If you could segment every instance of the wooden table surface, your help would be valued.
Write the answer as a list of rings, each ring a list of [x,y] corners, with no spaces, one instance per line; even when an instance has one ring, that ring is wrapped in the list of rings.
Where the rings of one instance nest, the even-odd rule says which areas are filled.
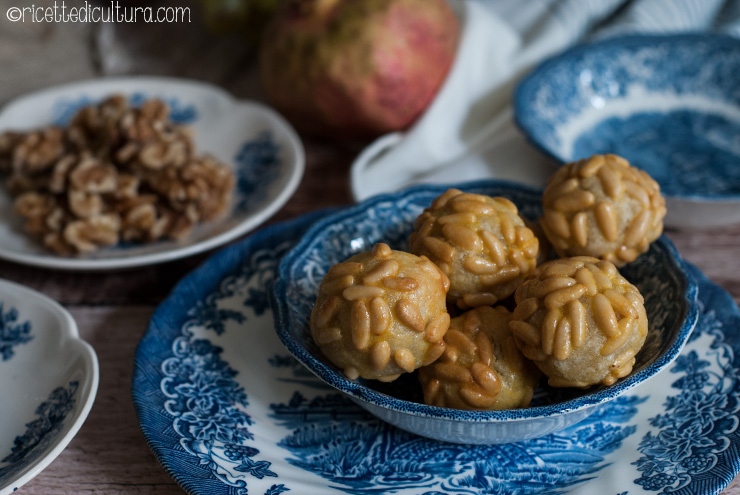
[[[183,494],[181,490],[159,464],[149,450],[139,429],[130,393],[134,353],[153,311],[180,278],[198,266],[210,253],[162,265],[118,272],[95,274],[66,273],[0,262],[1,277],[30,286],[61,302],[78,322],[82,338],[94,346],[100,362],[100,385],[95,404],[85,424],[63,453],[46,469],[22,488],[18,493],[51,495],[100,493],[111,494]],[[288,219],[323,207],[349,204],[348,170],[357,150],[306,140],[307,164],[305,176],[295,195],[270,222]],[[740,226],[702,231],[671,231],[667,232],[686,259],[700,267],[710,278],[730,292],[736,301],[740,301]],[[736,479],[723,493],[740,495],[740,479]]]

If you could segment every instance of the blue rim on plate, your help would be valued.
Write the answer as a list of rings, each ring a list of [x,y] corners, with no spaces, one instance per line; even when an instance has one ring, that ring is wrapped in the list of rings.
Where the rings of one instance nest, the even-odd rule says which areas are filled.
[[[276,336],[266,296],[280,258],[322,213],[267,227],[219,252],[182,280],[156,310],[136,352],[132,394],[140,427],[153,454],[173,479],[190,495],[367,493],[413,495],[512,493],[533,494],[654,493],[718,494],[740,471],[740,388],[740,311],[730,296],[690,264],[688,268],[699,283],[700,320],[675,364],[576,426],[540,439],[501,446],[466,446],[428,440],[406,433],[370,416],[358,406],[327,387],[291,357]]]
[[[659,34],[620,36],[576,46],[545,61],[524,77],[517,87],[514,96],[515,122],[537,148],[561,163],[582,159],[593,154],[611,152],[622,155],[655,177],[666,197],[713,203],[740,202],[740,150],[736,139],[740,126],[740,40],[717,34]]]

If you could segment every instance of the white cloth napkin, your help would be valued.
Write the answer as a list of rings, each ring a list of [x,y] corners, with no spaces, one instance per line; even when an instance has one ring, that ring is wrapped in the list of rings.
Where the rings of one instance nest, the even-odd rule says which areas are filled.
[[[456,58],[450,73],[435,99],[420,120],[406,132],[383,136],[361,153],[352,165],[351,184],[354,198],[359,201],[376,194],[395,190],[414,183],[435,182],[448,183],[490,177],[513,180],[533,185],[542,185],[556,166],[530,145],[514,124],[510,101],[517,81],[538,63],[579,42],[626,33],[711,31],[740,36],[740,0],[450,0],[460,17],[463,29]]]

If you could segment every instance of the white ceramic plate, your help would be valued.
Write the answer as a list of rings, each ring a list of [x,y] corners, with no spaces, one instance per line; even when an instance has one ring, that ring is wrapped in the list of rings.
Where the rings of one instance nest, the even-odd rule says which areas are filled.
[[[317,214],[266,228],[216,254],[183,280],[156,311],[137,350],[132,391],[141,429],[158,461],[189,495],[250,495],[358,493],[420,495],[516,493],[521,494],[616,494],[645,495],[659,492],[704,495],[720,493],[740,470],[740,362],[740,312],[730,296],[691,266],[699,285],[700,317],[689,341],[674,363],[652,378],[569,429],[524,442],[489,446],[460,445],[424,439],[394,427],[370,415],[344,395],[328,387],[290,356],[275,334],[268,295],[278,261],[317,218]]]
[[[77,327],[73,319],[63,307],[40,293],[11,282],[0,280],[0,398],[0,468],[0,495],[11,493],[37,475],[61,453],[83,424],[93,404],[97,392],[99,377],[97,357],[92,347],[79,338]]]
[[[133,103],[147,98],[160,97],[170,105],[172,121],[188,125],[193,129],[197,154],[209,153],[235,169],[237,182],[234,199],[228,213],[224,218],[200,225],[184,242],[164,241],[142,245],[120,246],[79,257],[61,257],[49,252],[22,232],[22,222],[12,211],[12,200],[4,189],[0,187],[0,258],[32,265],[67,270],[105,270],[140,266],[172,260],[204,251],[225,243],[251,230],[271,217],[291,197],[303,175],[305,160],[302,144],[292,127],[274,111],[258,103],[236,100],[220,88],[198,82],[164,78],[134,77],[130,78],[91,80],[53,88],[26,96],[9,103],[0,113],[0,132],[12,129],[27,130],[53,124],[65,124],[78,108],[98,101],[114,93],[126,94]]]

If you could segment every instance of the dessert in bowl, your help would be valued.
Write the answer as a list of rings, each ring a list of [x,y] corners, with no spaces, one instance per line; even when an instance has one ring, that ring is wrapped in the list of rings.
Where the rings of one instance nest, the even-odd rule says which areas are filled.
[[[313,225],[299,242],[281,261],[271,295],[276,321],[276,330],[282,342],[294,356],[327,384],[346,394],[361,406],[383,420],[417,434],[445,441],[475,444],[507,443],[539,437],[569,426],[583,419],[603,405],[654,376],[676,358],[697,320],[696,287],[675,247],[663,235],[651,244],[648,250],[633,261],[619,268],[620,273],[641,292],[649,324],[646,341],[637,354],[630,372],[609,385],[599,384],[587,387],[552,387],[544,380],[540,381],[528,406],[496,410],[466,409],[425,404],[416,371],[401,374],[399,378],[386,381],[351,376],[330,361],[312,336],[310,321],[322,281],[331,268],[355,255],[372,250],[377,244],[385,244],[394,250],[407,251],[416,220],[429,205],[449,188],[443,185],[413,187],[397,193],[377,196],[352,207],[334,212]],[[499,181],[479,181],[454,186],[464,192],[504,198],[515,205],[522,217],[533,225],[542,215],[542,191]]]

